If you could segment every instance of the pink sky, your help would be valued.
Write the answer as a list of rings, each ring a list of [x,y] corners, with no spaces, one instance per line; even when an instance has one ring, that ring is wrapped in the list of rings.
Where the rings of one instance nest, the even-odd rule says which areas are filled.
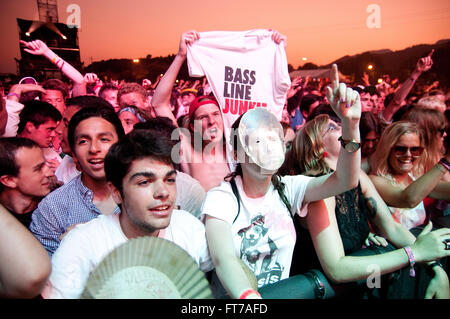
[[[446,0],[410,0],[406,1],[378,0],[309,1],[297,0],[228,0],[224,1],[208,0],[187,1],[175,0],[166,1],[130,0],[126,1],[106,0],[58,0],[59,22],[66,23],[69,15],[66,11],[68,4],[77,4],[81,10],[81,26],[79,37],[82,61],[87,65],[94,61],[112,58],[139,58],[150,54],[155,57],[176,53],[181,32],[193,29],[200,31],[227,30],[245,30],[261,28],[273,28],[288,36],[287,61],[295,67],[303,64],[302,57],[307,57],[309,63],[326,64],[345,55],[351,55],[370,50],[386,49],[399,50],[417,44],[432,44],[439,40],[450,38],[450,2]],[[19,58],[19,48],[16,18],[31,19],[38,19],[37,4],[36,0],[1,0],[0,5],[0,38],[2,45],[0,52],[0,73],[9,72],[16,73],[14,57]],[[367,28],[366,21],[370,14],[365,11],[369,4],[377,4],[381,10],[381,28]]]

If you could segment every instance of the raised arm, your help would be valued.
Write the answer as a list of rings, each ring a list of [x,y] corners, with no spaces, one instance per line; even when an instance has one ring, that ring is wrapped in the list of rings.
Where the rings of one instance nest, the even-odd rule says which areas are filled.
[[[54,64],[73,82],[73,86],[72,93],[73,97],[87,94],[86,93],[86,84],[84,80],[83,75],[71,65],[55,54],[44,42],[40,40],[36,40],[28,42],[21,40],[20,43],[25,46],[25,51],[31,54],[36,55],[41,55],[45,57]]]
[[[422,73],[427,71],[433,66],[433,61],[431,57],[434,51],[434,48],[427,56],[419,59],[414,70],[408,78],[397,91],[394,96],[394,97],[387,107],[384,109],[380,115],[382,119],[388,123],[392,120],[393,116],[400,108],[402,103],[411,90],[414,85],[416,81]]]
[[[43,288],[51,271],[51,265],[49,256],[36,238],[14,217],[0,204],[0,296],[12,298],[32,298],[38,295]]]
[[[189,31],[182,34],[179,45],[179,50],[168,70],[160,80],[158,85],[155,90],[151,103],[157,116],[166,117],[170,118],[178,127],[177,122],[170,108],[170,99],[173,87],[181,67],[186,59],[187,53],[187,45],[191,44],[199,38],[199,33],[195,31]]]
[[[6,105],[7,120],[4,132],[1,136],[7,137],[16,136],[18,127],[20,120],[20,113],[23,109],[24,105],[19,102],[21,95],[28,92],[34,91],[38,91],[42,93],[46,92],[40,85],[32,84],[16,84],[11,87],[7,96]]]
[[[35,91],[38,91],[45,94],[46,91],[40,85],[34,84],[14,84],[10,89],[7,98],[7,100],[17,102],[19,102],[20,98],[20,96],[24,93]]]
[[[335,172],[329,175],[318,177],[311,180],[308,184],[305,195],[305,200],[308,202],[319,200],[342,193],[357,186],[358,185],[361,162],[361,157],[360,148],[351,152],[342,146],[341,148]],[[342,122],[342,140],[346,143],[360,143],[359,122],[361,115],[361,106],[360,97],[358,93],[350,88],[347,88],[344,83],[339,83],[339,78],[337,66],[333,63],[332,81],[331,88],[327,87],[328,93],[328,100],[331,106]]]
[[[440,182],[444,175],[448,174],[447,168],[446,168],[440,163],[438,163],[426,173],[403,189],[393,184],[385,177],[374,175],[370,175],[370,177],[377,190],[385,202],[391,207],[406,208],[414,208],[426,197],[430,195],[438,199],[450,200],[450,192],[448,192],[449,186],[448,182]],[[447,160],[450,160],[450,155],[447,155]],[[436,191],[432,191],[436,188]]]

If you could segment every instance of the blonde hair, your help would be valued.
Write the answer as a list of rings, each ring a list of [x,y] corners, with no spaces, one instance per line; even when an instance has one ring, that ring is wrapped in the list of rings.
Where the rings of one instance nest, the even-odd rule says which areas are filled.
[[[117,98],[117,100],[120,105],[120,100],[123,95],[131,93],[136,93],[142,97],[143,101],[145,101],[147,97],[147,91],[143,86],[139,84],[134,82],[129,82],[131,83],[126,83],[121,86],[118,91]]]
[[[442,112],[435,109],[427,109],[416,106],[402,116],[402,120],[406,120],[417,124],[420,129],[423,136],[423,142],[426,147],[427,156],[425,163],[425,171],[427,171],[433,167],[440,159],[444,154],[443,146],[439,138],[438,139],[439,130],[446,128],[446,119]]]
[[[376,150],[370,158],[370,166],[372,169],[372,174],[385,177],[393,181],[392,170],[389,160],[392,149],[401,137],[406,134],[416,134],[419,138],[420,142],[420,146],[424,146],[423,136],[419,127],[414,123],[407,121],[399,121],[393,123],[386,127],[381,136]],[[421,176],[424,172],[426,154],[426,150],[424,150],[420,157],[415,161],[412,173],[416,177]]]
[[[323,136],[329,123],[330,117],[323,113],[312,120],[307,122],[297,133],[292,145],[292,149],[288,152],[285,162],[280,170],[280,175],[290,175],[303,174],[307,175],[326,174],[332,172],[324,160],[325,149],[324,148]]]
[[[446,109],[446,105],[441,99],[436,96],[425,96],[418,101],[416,105],[422,108],[431,109],[439,111],[443,113]]]

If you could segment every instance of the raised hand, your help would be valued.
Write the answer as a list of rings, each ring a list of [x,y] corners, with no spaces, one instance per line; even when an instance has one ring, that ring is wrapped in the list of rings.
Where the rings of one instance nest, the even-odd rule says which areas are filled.
[[[433,62],[433,61],[431,57],[434,52],[434,49],[432,49],[430,53],[425,57],[419,59],[416,66],[416,71],[421,72],[425,72],[432,68]]]
[[[98,79],[99,80],[98,76],[94,73],[86,73],[84,76],[84,81],[89,84],[97,83]]]
[[[20,43],[25,46],[24,52],[25,51],[34,55],[46,55],[51,51],[48,47],[44,42],[40,40],[36,40],[29,42],[28,42],[21,40]]]
[[[279,32],[278,31],[269,29],[269,31],[272,31],[272,39],[276,44],[280,44],[282,41],[285,49],[287,46],[287,37]]]
[[[370,83],[369,76],[365,71],[363,74],[363,77],[361,78],[365,86],[370,86]]]
[[[288,91],[287,95],[287,99],[291,98],[292,97],[302,88],[301,85],[303,81],[301,77],[296,77],[291,81],[291,85]]]
[[[150,88],[152,83],[151,82],[149,79],[143,79],[142,82],[142,86],[147,89],[148,88]]]
[[[331,88],[329,85],[327,88],[327,98],[331,106],[335,112],[341,120],[359,120],[361,116],[361,105],[360,96],[358,92],[350,88],[347,88],[344,83],[339,83],[339,75],[337,65],[333,63],[332,67],[331,82]]]
[[[187,45],[190,45],[200,38],[200,36],[199,32],[195,31],[191,30],[193,31],[188,31],[182,34],[181,36],[178,55],[180,55],[184,57],[187,55]]]
[[[200,81],[201,80],[196,80],[192,86],[191,88],[193,89],[197,89],[198,85],[199,87]]]

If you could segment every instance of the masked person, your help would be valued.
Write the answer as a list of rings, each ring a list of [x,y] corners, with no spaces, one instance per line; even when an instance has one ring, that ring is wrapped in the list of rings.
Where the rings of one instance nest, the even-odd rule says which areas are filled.
[[[236,171],[217,187],[207,193],[203,206],[208,244],[218,278],[228,294],[232,298],[260,298],[260,292],[263,297],[274,298],[313,298],[316,287],[329,294],[329,290],[325,279],[321,273],[313,272],[288,279],[294,245],[296,240],[292,216],[296,214],[305,215],[307,203],[330,197],[357,186],[360,167],[359,134],[359,121],[361,110],[359,95],[338,82],[337,68],[335,64],[332,86],[328,91],[328,98],[333,108],[342,121],[342,142],[337,169],[334,173],[319,177],[295,176],[280,176],[275,173],[284,161],[284,152],[283,129],[273,114],[263,109],[254,109],[248,111],[234,123],[231,139],[237,164]],[[257,289],[246,274],[241,261],[253,272],[257,281]]]

